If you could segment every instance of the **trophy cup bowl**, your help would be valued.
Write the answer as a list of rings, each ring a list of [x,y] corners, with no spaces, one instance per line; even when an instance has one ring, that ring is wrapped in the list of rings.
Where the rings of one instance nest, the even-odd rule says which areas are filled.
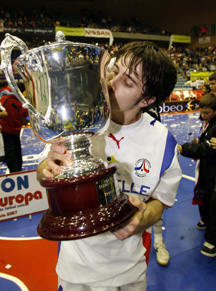
[[[57,143],[65,146],[67,150],[71,151],[73,158],[73,165],[62,166],[62,173],[56,176],[51,180],[42,180],[41,185],[46,188],[49,207],[42,217],[37,229],[39,235],[43,238],[50,240],[71,240],[83,238],[98,234],[115,228],[130,218],[138,210],[129,203],[128,196],[119,191],[118,184],[115,174],[118,169],[114,166],[109,167],[102,159],[92,156],[90,152],[91,142],[90,137],[94,134],[100,134],[108,127],[110,118],[109,109],[109,98],[106,83],[106,64],[109,58],[109,54],[98,46],[82,43],[67,42],[63,33],[59,30],[56,34],[56,42],[29,50],[25,43],[17,37],[7,34],[1,45],[1,67],[10,86],[18,98],[28,110],[31,127],[38,138],[45,143]],[[21,77],[26,87],[26,98],[20,92],[13,74],[13,68]],[[18,46],[22,54],[11,65],[11,56],[12,50]]]

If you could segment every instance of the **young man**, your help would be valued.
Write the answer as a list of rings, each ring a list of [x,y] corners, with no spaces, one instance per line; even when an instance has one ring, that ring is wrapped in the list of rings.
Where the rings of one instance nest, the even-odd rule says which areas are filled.
[[[10,173],[22,171],[22,153],[20,137],[20,132],[23,125],[23,119],[28,116],[28,110],[22,107],[22,104],[17,98],[12,91],[10,87],[6,81],[2,81],[2,87],[0,91],[1,101],[0,101],[5,110],[0,113],[0,121],[1,129],[4,145],[5,154],[4,158],[4,162],[6,163]],[[23,83],[19,82],[18,81],[18,85],[22,93],[25,91],[25,87]]]
[[[103,135],[92,137],[92,153],[106,161],[115,155],[115,160],[118,164],[117,177],[120,190],[128,192],[130,202],[139,209],[132,218],[123,226],[115,230],[87,238],[71,241],[61,241],[57,267],[57,272],[59,279],[59,290],[92,290],[110,291],[125,290],[146,291],[146,271],[149,257],[151,242],[151,226],[159,220],[165,206],[170,207],[174,204],[176,194],[181,175],[181,170],[178,162],[176,141],[168,131],[166,127],[146,113],[142,114],[140,109],[156,105],[170,95],[176,81],[176,71],[170,58],[154,44],[146,42],[134,42],[124,46],[118,51],[108,84],[111,110],[111,122],[109,127]],[[58,160],[65,165],[72,162],[71,154],[63,147],[53,144],[47,158],[38,166],[38,181],[43,178],[52,179],[54,173],[58,173],[62,171],[60,166],[54,161]]]
[[[216,97],[209,93],[202,97],[199,104],[200,111],[203,122],[201,135],[199,139],[196,143],[187,143],[178,146],[180,154],[186,157],[189,157],[197,160],[196,173],[197,181],[194,190],[193,204],[198,204],[201,219],[197,226],[198,229],[206,229],[205,237],[206,241],[202,248],[201,253],[207,256],[214,257],[216,256],[216,193],[215,189],[216,183],[216,152],[214,146],[214,142],[216,135]]]

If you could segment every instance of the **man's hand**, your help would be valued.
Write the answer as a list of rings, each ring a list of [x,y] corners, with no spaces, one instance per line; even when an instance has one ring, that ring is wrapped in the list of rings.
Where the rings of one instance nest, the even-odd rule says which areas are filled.
[[[214,137],[213,136],[210,140],[210,143],[213,149],[216,149],[216,138]]]
[[[138,198],[130,197],[129,196],[129,200],[133,206],[137,207],[138,209],[136,213],[133,216],[127,223],[127,224],[121,226],[117,229],[114,230],[113,233],[119,240],[123,240],[141,231],[143,232],[143,231],[151,226],[159,220],[163,212],[164,207],[162,203],[158,200],[152,200],[145,203]]]
[[[139,199],[140,198],[129,197],[129,200],[132,205],[138,208],[137,212],[136,212],[126,225],[113,231],[113,233],[119,240],[123,240],[129,237],[135,233],[136,232],[138,232],[142,225],[144,217],[144,213],[146,209],[146,204]]]
[[[1,112],[0,110],[0,118],[4,118],[8,116],[8,114],[6,110],[2,110]]]
[[[54,177],[54,174],[58,174],[62,173],[62,169],[61,166],[67,166],[72,164],[73,162],[72,156],[70,152],[65,149],[65,147],[57,144],[52,144],[52,145],[48,154],[48,158],[41,162],[38,167],[37,172],[37,178],[39,182],[42,178],[51,179]]]

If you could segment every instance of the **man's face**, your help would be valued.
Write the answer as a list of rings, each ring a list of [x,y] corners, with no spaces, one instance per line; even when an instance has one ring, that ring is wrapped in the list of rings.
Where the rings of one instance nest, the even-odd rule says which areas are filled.
[[[113,111],[128,111],[132,109],[136,106],[139,108],[139,100],[142,99],[143,88],[142,75],[142,66],[140,62],[136,68],[136,73],[133,69],[130,73],[127,65],[129,64],[130,58],[127,58],[124,63],[121,57],[114,65],[110,74],[109,79],[108,86],[110,99],[111,109]]]
[[[209,82],[210,84],[211,91],[216,94],[216,80],[213,80]]]
[[[211,108],[200,108],[200,110],[201,116],[204,121],[208,123],[210,120],[211,119],[216,115],[216,111],[215,111]]]

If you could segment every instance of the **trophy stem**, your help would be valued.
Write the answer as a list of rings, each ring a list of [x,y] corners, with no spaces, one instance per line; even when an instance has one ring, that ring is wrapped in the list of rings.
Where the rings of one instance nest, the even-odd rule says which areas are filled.
[[[71,153],[73,157],[73,160],[76,160],[82,158],[84,159],[90,157],[89,149],[91,145],[91,143],[90,136],[93,134],[88,134],[78,133],[76,134],[75,134],[68,136],[66,141],[64,141],[64,136],[62,142],[59,142],[59,144],[63,145],[68,151],[72,151]]]
[[[63,137],[58,140],[58,144],[63,145],[67,150],[71,152],[73,159],[73,164],[68,166],[62,166],[63,172],[55,177],[56,180],[77,177],[81,175],[85,175],[94,173],[100,170],[105,169],[105,164],[103,160],[99,158],[92,156],[89,151],[91,145],[91,141],[90,136],[93,134],[80,133],[72,135],[65,137]]]

